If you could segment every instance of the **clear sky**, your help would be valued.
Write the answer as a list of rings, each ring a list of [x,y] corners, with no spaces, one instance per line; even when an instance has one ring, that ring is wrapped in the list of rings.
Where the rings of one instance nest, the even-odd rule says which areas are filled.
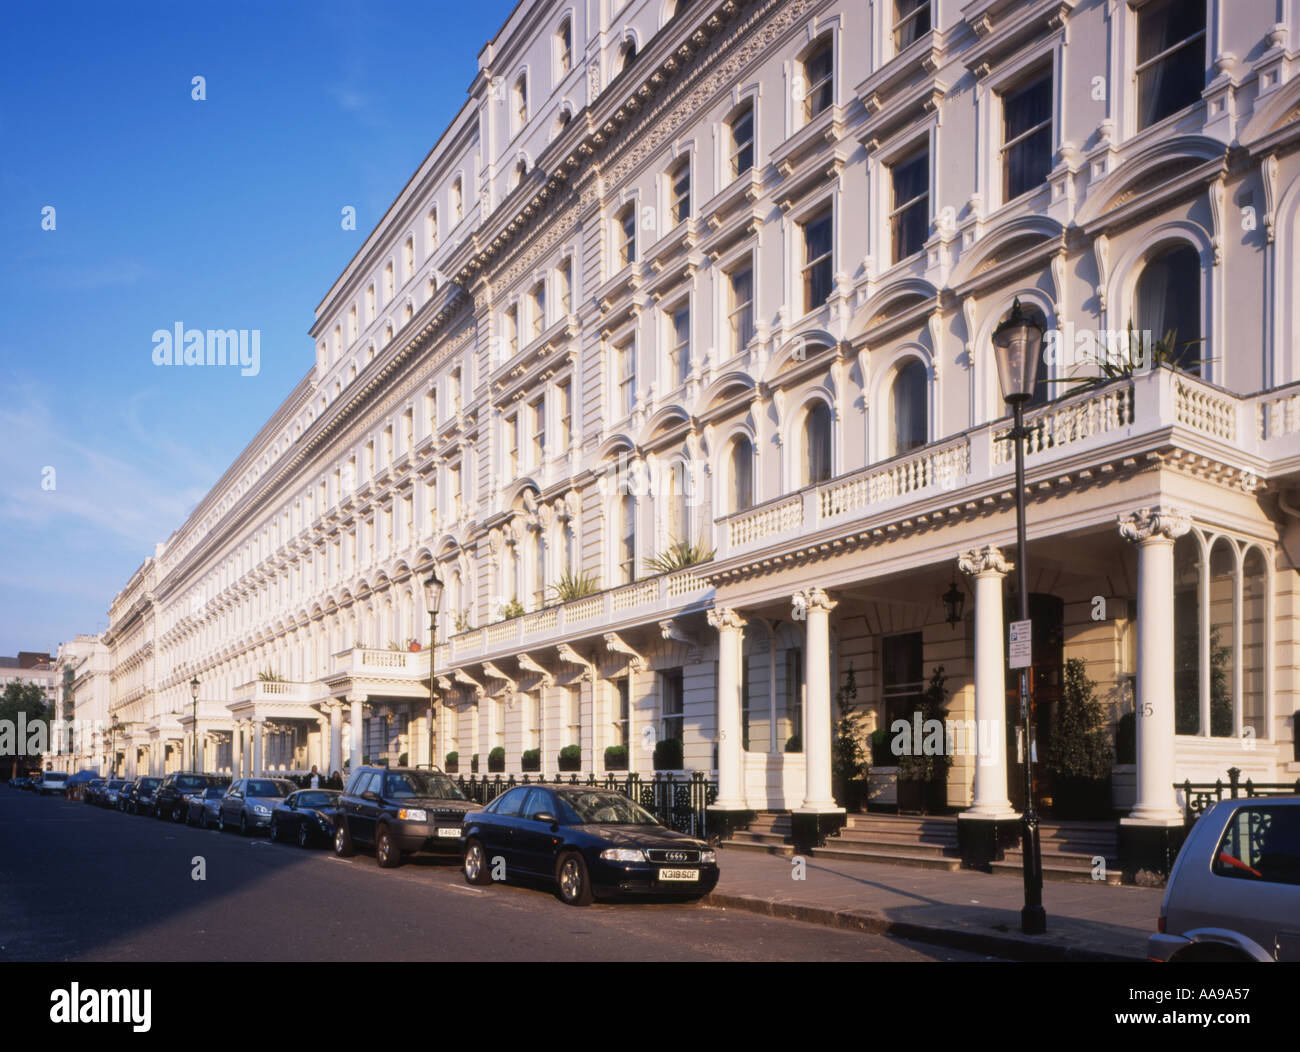
[[[313,364],[312,311],[457,111],[477,68],[477,54],[514,7],[513,0],[448,3],[270,0],[211,3],[45,0],[5,4],[0,15],[0,573],[0,655],[50,648],[78,633],[104,630],[110,601],[146,556],[176,528]],[[155,367],[152,333],[179,323],[188,327],[261,330],[260,370]],[[342,230],[339,211],[348,204],[357,209],[357,230]],[[191,98],[195,76],[205,77],[206,101]],[[54,230],[42,229],[45,208],[53,207]]]

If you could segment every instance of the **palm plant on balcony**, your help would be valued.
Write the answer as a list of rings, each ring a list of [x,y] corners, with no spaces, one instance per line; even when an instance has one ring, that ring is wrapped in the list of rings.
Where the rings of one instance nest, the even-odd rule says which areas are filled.
[[[473,628],[468,609],[463,609],[456,612],[453,622],[454,631],[458,634],[469,631]]]
[[[1048,384],[1071,384],[1063,394],[1073,394],[1097,389],[1118,380],[1131,378],[1161,367],[1186,370],[1208,364],[1215,358],[1190,359],[1188,350],[1192,345],[1204,342],[1202,338],[1178,342],[1176,330],[1171,329],[1147,346],[1143,332],[1135,330],[1130,320],[1125,340],[1117,347],[1107,346],[1104,340],[1099,340],[1096,355],[1084,355],[1075,370],[1075,375],[1045,380]],[[1078,376],[1078,368],[1086,368],[1094,363],[1099,371],[1096,375]],[[1072,349],[1062,348],[1057,351],[1058,356],[1072,354]]]
[[[685,540],[672,542],[663,552],[648,559],[646,565],[654,573],[659,574],[677,571],[712,560],[715,554],[715,549],[707,546],[702,538],[696,542]]]
[[[517,596],[513,596],[509,602],[501,604],[498,611],[500,620],[508,620],[522,616],[525,612],[524,608]]]
[[[594,574],[575,572],[571,570],[565,570],[551,587],[555,602],[562,603],[592,595],[599,591],[599,583]]]
[[[257,673],[259,682],[280,683],[287,682],[284,676],[268,668]]]

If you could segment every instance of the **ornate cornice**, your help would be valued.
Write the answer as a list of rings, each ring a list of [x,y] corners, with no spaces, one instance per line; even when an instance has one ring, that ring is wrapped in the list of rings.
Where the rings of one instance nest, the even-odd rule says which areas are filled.
[[[981,549],[972,549],[961,554],[958,559],[958,568],[965,574],[976,577],[993,575],[1002,576],[1008,573],[1014,568],[1014,564],[1004,557],[1000,549],[991,544]]]
[[[1124,539],[1140,544],[1152,541],[1171,543],[1188,532],[1191,526],[1190,517],[1182,510],[1163,506],[1141,508],[1134,512],[1118,517],[1119,532]]]

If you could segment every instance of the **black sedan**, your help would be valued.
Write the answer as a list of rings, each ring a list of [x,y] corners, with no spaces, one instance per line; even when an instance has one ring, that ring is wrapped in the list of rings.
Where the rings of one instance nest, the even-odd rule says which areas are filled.
[[[139,776],[119,795],[118,802],[119,810],[133,815],[152,814],[154,796],[163,779],[157,777]]]
[[[462,829],[463,873],[469,884],[486,885],[497,879],[518,876],[538,877],[553,881],[563,901],[572,905],[589,905],[595,897],[633,895],[696,898],[713,891],[719,875],[715,852],[705,843],[662,826],[653,815],[619,792],[597,788],[520,786],[501,795],[481,811],[467,815]]]
[[[209,785],[201,791],[192,792],[185,797],[187,810],[185,820],[187,825],[197,825],[205,830],[217,824],[222,800],[226,792],[226,787],[219,785]]]
[[[291,794],[273,808],[268,836],[275,842],[296,842],[303,848],[316,844],[327,844],[333,841],[340,792],[331,790],[305,789]]]

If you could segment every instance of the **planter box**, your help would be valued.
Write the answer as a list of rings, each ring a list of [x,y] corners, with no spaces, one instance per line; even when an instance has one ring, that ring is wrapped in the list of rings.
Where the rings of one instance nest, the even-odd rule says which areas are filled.
[[[1111,802],[1114,810],[1126,814],[1131,810],[1136,800],[1136,766],[1132,764],[1117,764],[1112,768],[1111,791]]]

